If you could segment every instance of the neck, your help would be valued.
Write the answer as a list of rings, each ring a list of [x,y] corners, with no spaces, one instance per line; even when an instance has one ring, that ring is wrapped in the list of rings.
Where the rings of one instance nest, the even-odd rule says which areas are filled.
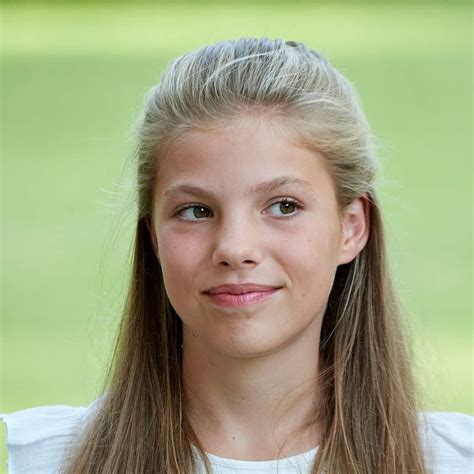
[[[198,337],[193,337],[183,326],[183,378],[184,382],[186,415],[206,452],[224,457],[259,461],[292,456],[306,451],[317,446],[320,440],[320,431],[313,419],[319,399],[317,376],[321,319],[317,317],[305,331],[287,345],[272,352],[254,357],[235,357],[215,350]]]

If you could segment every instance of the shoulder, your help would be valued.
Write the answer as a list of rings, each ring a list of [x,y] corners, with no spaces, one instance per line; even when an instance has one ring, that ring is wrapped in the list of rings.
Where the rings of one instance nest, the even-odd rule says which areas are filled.
[[[444,412],[425,412],[419,414],[420,428],[429,470],[434,473],[471,473],[474,469],[474,417],[465,414]]]
[[[9,474],[50,473],[58,473],[65,449],[74,439],[89,416],[93,414],[98,406],[99,398],[88,406],[77,407],[61,405],[36,407],[10,413],[0,414],[0,419],[5,423],[7,430],[6,442],[8,453],[8,470]]]

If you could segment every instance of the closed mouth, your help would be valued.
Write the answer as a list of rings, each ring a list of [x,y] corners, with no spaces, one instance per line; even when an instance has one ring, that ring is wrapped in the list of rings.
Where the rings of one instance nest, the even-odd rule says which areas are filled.
[[[209,289],[203,293],[211,295],[224,294],[239,295],[249,293],[256,293],[267,292],[275,290],[281,288],[281,287],[251,283],[246,283],[242,284],[236,284],[222,285]]]
[[[262,302],[269,298],[281,288],[274,287],[263,291],[251,291],[239,293],[218,293],[214,294],[210,293],[204,293],[210,298],[212,302],[220,306],[232,307],[233,306],[246,306]]]

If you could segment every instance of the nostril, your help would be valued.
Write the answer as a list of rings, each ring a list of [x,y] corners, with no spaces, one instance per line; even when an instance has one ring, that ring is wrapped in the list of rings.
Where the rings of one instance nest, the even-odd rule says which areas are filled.
[[[243,260],[239,265],[238,263],[234,264],[232,262],[225,260],[219,262],[219,265],[227,267],[230,267],[242,265],[254,265],[257,263],[253,260],[249,259],[245,260]]]
[[[212,254],[212,261],[215,266],[230,268],[248,267],[253,266],[259,263],[262,257],[262,253],[257,245],[240,245],[233,243],[231,244],[227,242],[219,242],[219,244],[214,250]]]

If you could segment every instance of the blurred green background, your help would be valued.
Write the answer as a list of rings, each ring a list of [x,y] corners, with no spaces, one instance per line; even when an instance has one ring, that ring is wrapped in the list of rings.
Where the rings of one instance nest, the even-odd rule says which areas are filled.
[[[134,4],[2,4],[1,110],[2,114],[2,249],[1,412],[48,404],[86,405],[96,397],[126,288],[133,213],[129,172],[124,165],[132,150],[131,126],[140,109],[145,91],[155,83],[165,64],[176,55],[210,42],[243,36],[269,36],[303,41],[324,53],[357,86],[378,141],[384,175],[379,190],[384,209],[393,273],[410,325],[424,410],[457,411],[474,414],[472,391],[472,184],[472,94],[471,5],[450,3],[338,4],[264,2],[257,6],[248,3]]]

